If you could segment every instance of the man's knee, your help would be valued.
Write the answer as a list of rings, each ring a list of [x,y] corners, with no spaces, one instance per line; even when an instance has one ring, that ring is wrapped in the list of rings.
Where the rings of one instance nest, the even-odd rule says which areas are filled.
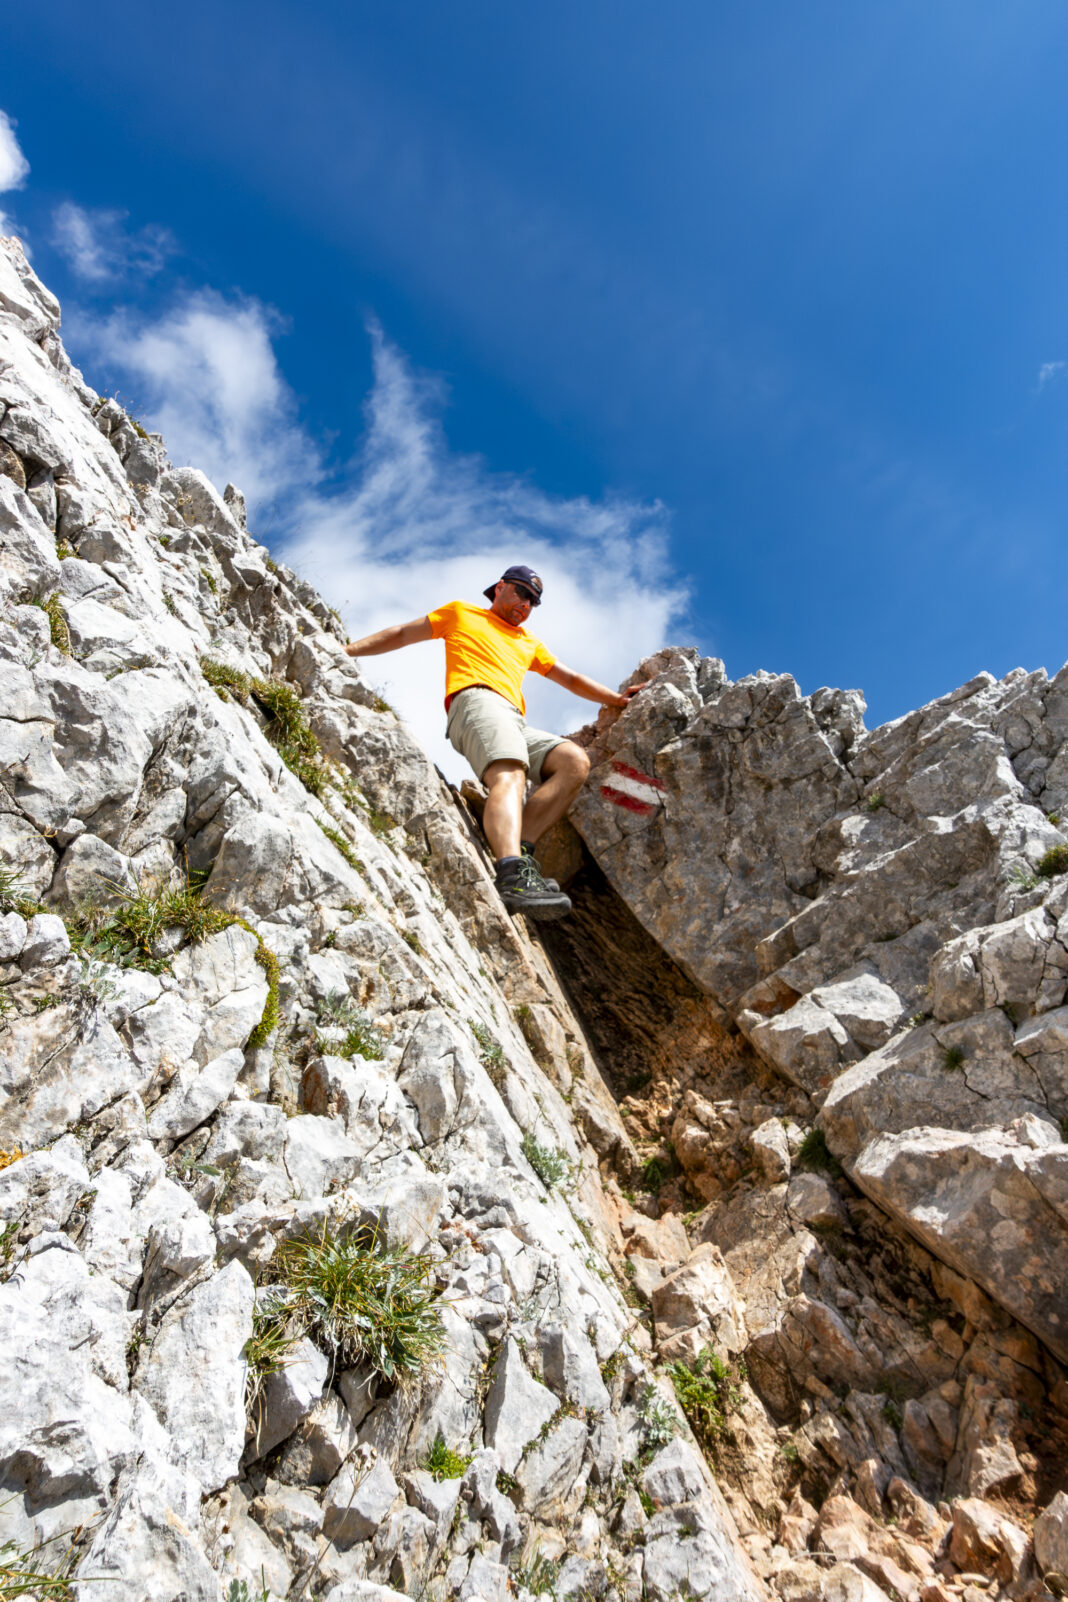
[[[527,769],[523,763],[509,759],[502,759],[490,763],[484,771],[482,777],[482,782],[489,792],[498,787],[526,788]]]
[[[563,741],[550,752],[543,765],[543,775],[550,776],[559,772],[577,786],[581,786],[590,772],[590,760],[586,751],[572,741]]]

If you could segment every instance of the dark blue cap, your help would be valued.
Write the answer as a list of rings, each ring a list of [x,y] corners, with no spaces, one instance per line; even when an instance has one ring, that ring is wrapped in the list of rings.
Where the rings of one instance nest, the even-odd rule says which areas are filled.
[[[495,597],[496,583],[503,582],[518,583],[526,587],[534,597],[533,606],[540,605],[543,584],[539,576],[528,566],[519,565],[509,567],[494,584],[482,592],[491,602]]]

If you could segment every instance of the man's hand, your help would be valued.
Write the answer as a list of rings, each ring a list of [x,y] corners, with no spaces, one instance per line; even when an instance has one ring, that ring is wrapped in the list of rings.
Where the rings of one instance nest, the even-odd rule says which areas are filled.
[[[609,688],[557,662],[545,677],[578,696],[615,708],[625,707],[633,696],[653,682],[652,680],[633,685],[621,693],[614,692]]]
[[[632,698],[651,684],[653,679],[631,685],[615,696],[609,704],[614,707],[621,708],[627,706]]]

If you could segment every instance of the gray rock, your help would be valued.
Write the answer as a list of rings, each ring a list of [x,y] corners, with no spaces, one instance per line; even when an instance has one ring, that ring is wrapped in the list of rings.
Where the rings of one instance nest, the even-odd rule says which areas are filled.
[[[92,834],[86,833],[79,836],[68,846],[61,859],[49,894],[54,904],[73,907],[88,903],[104,907],[117,906],[124,895],[136,891],[136,884],[129,858]]]
[[[769,1183],[774,1184],[790,1178],[791,1155],[785,1130],[780,1119],[769,1119],[752,1132],[751,1145],[758,1169]]]
[[[207,1492],[220,1487],[237,1472],[245,1439],[244,1389],[246,1364],[242,1353],[252,1329],[254,1294],[251,1278],[239,1263],[231,1262],[210,1280],[193,1288],[166,1316],[138,1373],[137,1385],[173,1438],[179,1443],[183,1464]]]
[[[532,1447],[517,1469],[519,1508],[550,1520],[558,1514],[575,1490],[578,1473],[586,1451],[587,1437],[586,1426],[579,1418],[565,1417]]]
[[[705,1494],[707,1487],[706,1475],[690,1444],[682,1438],[676,1438],[659,1452],[642,1474],[641,1487],[657,1506],[669,1506],[693,1501]]]
[[[234,1047],[200,1068],[193,1061],[177,1074],[176,1082],[149,1114],[148,1133],[154,1139],[176,1140],[200,1125],[216,1110],[232,1091],[244,1062],[243,1052]]]
[[[26,921],[15,911],[0,916],[0,963],[8,963],[18,959],[26,942],[27,926]]]
[[[1041,1512],[1035,1522],[1033,1532],[1035,1558],[1042,1576],[1052,1571],[1063,1574],[1068,1572],[1068,1495],[1061,1490]]]
[[[611,1406],[608,1392],[601,1377],[595,1353],[584,1335],[563,1325],[543,1325],[537,1333],[542,1359],[544,1377],[553,1390],[577,1406],[592,1412],[603,1412]]]
[[[25,937],[20,956],[21,967],[25,973],[40,968],[54,966],[68,956],[70,949],[70,941],[63,920],[55,914],[40,913],[33,916],[27,924]]]
[[[282,1481],[298,1485],[326,1485],[333,1481],[357,1445],[357,1432],[346,1409],[334,1392],[329,1392],[311,1407],[288,1443],[278,1465],[277,1474]],[[313,1365],[305,1378],[313,1385],[318,1373],[318,1365]]]
[[[254,1437],[250,1455],[260,1458],[290,1436],[320,1398],[329,1373],[329,1359],[304,1337],[289,1350],[280,1369],[267,1377],[258,1404],[253,1413]]]
[[[389,1514],[400,1494],[399,1488],[386,1462],[379,1457],[368,1471],[350,1464],[343,1467],[327,1487],[323,1503],[323,1532],[330,1539],[343,1545],[371,1539]]]
[[[501,1466],[507,1473],[514,1473],[527,1445],[538,1436],[543,1427],[559,1409],[560,1403],[550,1390],[533,1379],[527,1370],[520,1350],[513,1338],[505,1342],[496,1363],[485,1405],[484,1434],[486,1444],[496,1452]]]

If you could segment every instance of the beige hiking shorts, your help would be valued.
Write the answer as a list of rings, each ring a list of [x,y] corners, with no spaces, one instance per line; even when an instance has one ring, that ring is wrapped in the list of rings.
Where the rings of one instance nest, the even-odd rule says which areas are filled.
[[[451,744],[468,762],[480,781],[487,766],[498,760],[511,760],[523,763],[527,768],[529,780],[535,784],[540,783],[542,765],[549,752],[564,741],[564,737],[528,727],[518,709],[496,692],[487,688],[473,687],[457,693],[450,704],[446,733]]]

